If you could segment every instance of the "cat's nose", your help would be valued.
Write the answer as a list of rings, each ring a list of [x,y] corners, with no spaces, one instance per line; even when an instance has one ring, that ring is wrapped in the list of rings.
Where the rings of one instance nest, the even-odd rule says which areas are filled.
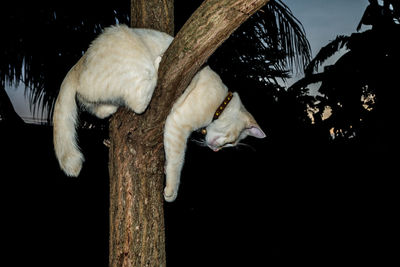
[[[207,146],[212,150],[215,152],[219,151],[221,148],[218,138],[219,139],[221,138],[217,136],[216,138],[215,136],[212,140],[208,140],[207,142]]]

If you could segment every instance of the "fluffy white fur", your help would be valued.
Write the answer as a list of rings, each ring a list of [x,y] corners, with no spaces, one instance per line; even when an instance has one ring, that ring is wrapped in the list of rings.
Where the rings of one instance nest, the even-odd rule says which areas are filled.
[[[76,98],[90,112],[100,118],[104,118],[114,113],[119,106],[123,105],[128,107],[136,113],[144,112],[149,103],[156,85],[158,67],[162,55],[172,41],[172,37],[164,33],[146,29],[132,29],[125,26],[114,26],[106,29],[91,45],[86,53],[68,73],[63,82],[55,106],[53,119],[54,129],[54,144],[56,155],[61,167],[68,176],[78,176],[80,172],[84,158],[77,145],[76,132],[77,109]],[[189,86],[174,105],[166,121],[164,131],[164,143],[166,158],[166,186],[164,190],[165,201],[174,201],[177,195],[186,146],[187,138],[193,131],[203,127],[207,127],[206,143],[212,150],[217,151],[224,147],[236,145],[239,141],[249,135],[262,139],[265,135],[252,116],[243,106],[237,93],[234,93],[233,98],[219,118],[212,122],[212,118],[215,111],[224,99],[228,91],[218,75],[207,66],[195,76]]]

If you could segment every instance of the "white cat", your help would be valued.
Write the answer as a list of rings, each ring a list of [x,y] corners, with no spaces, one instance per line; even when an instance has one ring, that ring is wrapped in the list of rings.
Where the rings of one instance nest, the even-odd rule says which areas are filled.
[[[87,51],[72,69],[67,74],[63,82],[55,105],[53,118],[54,132],[54,145],[57,158],[61,167],[68,176],[78,176],[80,172],[84,158],[78,147],[76,139],[77,99],[85,109],[100,118],[108,117],[116,111],[119,106],[124,106],[128,107],[138,114],[144,112],[150,101],[157,82],[157,73],[161,57],[172,41],[172,37],[164,33],[148,29],[133,29],[121,25],[108,28],[94,40]],[[228,90],[217,74],[207,66],[197,73],[186,90],[174,104],[166,121],[164,131],[164,144],[166,159],[165,171],[166,175],[166,186],[164,190],[165,201],[174,201],[177,195],[186,146],[187,139],[192,132],[200,128],[204,128],[206,144],[215,151],[228,146],[234,146],[242,139],[249,135],[264,139],[265,135],[252,116],[243,106],[237,93],[233,93],[228,100]],[[218,108],[218,115],[214,116]]]

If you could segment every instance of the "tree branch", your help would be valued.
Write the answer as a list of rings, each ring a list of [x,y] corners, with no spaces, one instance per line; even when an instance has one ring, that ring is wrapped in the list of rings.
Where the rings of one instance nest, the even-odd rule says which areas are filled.
[[[192,78],[213,52],[236,30],[245,20],[268,2],[270,0],[205,0],[189,19],[178,33],[171,45],[166,52],[160,65],[158,83],[153,99],[162,101],[157,101],[157,105],[151,105],[155,112],[159,112],[166,109],[169,110],[174,100],[178,98],[189,84]],[[161,119],[166,120],[166,116]]]

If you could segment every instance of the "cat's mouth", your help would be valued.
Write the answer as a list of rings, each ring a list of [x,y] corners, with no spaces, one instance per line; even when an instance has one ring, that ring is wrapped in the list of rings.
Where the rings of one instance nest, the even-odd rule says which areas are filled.
[[[218,140],[221,137],[215,137],[210,141],[206,142],[208,147],[215,152],[217,152],[223,148],[226,147],[231,147],[236,145],[237,143],[237,141],[227,142],[221,144]]]
[[[227,143],[219,146],[215,146],[211,144],[207,144],[208,147],[215,152],[217,152],[223,148],[226,147],[232,147],[236,145],[235,143]]]
[[[207,144],[208,147],[215,152],[217,152],[223,148],[223,146],[216,146],[212,144]]]

